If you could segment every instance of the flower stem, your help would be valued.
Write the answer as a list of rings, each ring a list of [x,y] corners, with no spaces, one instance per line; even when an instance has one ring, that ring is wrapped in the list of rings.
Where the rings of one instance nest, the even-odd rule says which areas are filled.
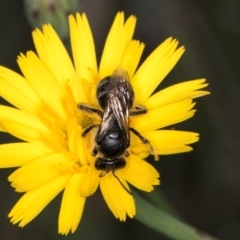
[[[135,218],[142,223],[151,228],[173,239],[178,240],[217,240],[217,239],[193,227],[188,225],[173,217],[167,214],[144,199],[135,191],[132,190],[136,203],[137,207],[137,214]]]

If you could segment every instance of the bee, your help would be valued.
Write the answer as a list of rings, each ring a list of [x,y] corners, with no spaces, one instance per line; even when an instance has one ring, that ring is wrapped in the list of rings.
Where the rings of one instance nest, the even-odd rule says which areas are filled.
[[[144,114],[148,111],[140,106],[133,106],[134,100],[134,92],[129,80],[127,72],[123,69],[119,68],[113,74],[102,79],[97,86],[96,96],[99,104],[102,109],[102,111],[98,109],[90,107],[85,104],[78,104],[79,109],[86,112],[98,114],[102,118],[101,124],[94,124],[87,127],[82,133],[82,137],[85,137],[93,128],[98,127],[97,133],[95,137],[95,146],[92,151],[92,155],[97,157],[95,161],[95,168],[101,172],[99,176],[102,177],[111,172],[127,192],[131,194],[126,188],[115,174],[116,171],[125,167],[126,163],[125,157],[129,156],[128,149],[130,145],[130,131],[134,134],[145,144],[150,144],[148,140],[141,135],[138,131],[130,127],[130,116]]]

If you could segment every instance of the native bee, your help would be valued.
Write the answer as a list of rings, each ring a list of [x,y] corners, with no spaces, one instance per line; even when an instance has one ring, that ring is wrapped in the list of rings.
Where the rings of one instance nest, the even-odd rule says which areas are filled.
[[[81,133],[84,138],[93,128],[98,127],[98,130],[94,140],[96,144],[92,152],[92,156],[97,156],[95,163],[95,168],[101,171],[100,178],[104,176],[111,171],[126,191],[130,193],[123,185],[115,174],[115,171],[126,166],[126,161],[124,157],[129,156],[128,149],[130,145],[130,131],[136,135],[145,144],[150,144],[148,140],[141,135],[138,131],[130,127],[130,116],[144,114],[148,111],[144,108],[139,106],[133,106],[134,100],[134,92],[129,80],[127,72],[123,69],[119,68],[113,74],[102,79],[97,86],[96,96],[99,104],[102,109],[102,111],[98,109],[90,107],[85,104],[78,104],[78,108],[83,111],[98,114],[102,119],[101,124],[94,124],[89,126]]]

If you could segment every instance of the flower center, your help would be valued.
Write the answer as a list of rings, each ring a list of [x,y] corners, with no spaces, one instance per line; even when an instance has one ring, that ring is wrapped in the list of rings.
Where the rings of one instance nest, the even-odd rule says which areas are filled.
[[[93,130],[86,135],[88,136],[82,137],[82,132],[89,126],[96,122],[96,118],[94,114],[90,116],[77,109],[77,103],[73,109],[73,104],[69,105],[72,107],[71,111],[66,111],[66,119],[62,119],[55,113],[54,109],[45,103],[43,103],[40,109],[38,114],[42,121],[50,130],[52,134],[41,134],[41,141],[50,148],[57,152],[65,154],[69,160],[68,169],[72,171],[81,171],[82,167],[88,166],[94,162],[94,158],[91,154],[91,152],[94,147],[94,137],[95,131]]]
[[[95,119],[93,117],[89,117],[89,116],[83,113],[78,113],[80,114],[77,114],[78,119],[78,123],[83,131],[85,129],[89,126],[93,124],[94,124]]]

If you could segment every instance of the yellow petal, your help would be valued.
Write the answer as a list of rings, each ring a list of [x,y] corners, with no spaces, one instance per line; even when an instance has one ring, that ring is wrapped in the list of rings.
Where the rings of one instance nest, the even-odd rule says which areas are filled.
[[[144,131],[143,136],[147,138],[154,147],[159,155],[172,154],[186,152],[190,151],[193,149],[189,146],[186,145],[191,144],[199,140],[199,135],[198,133],[182,131],[170,130],[160,130],[158,131],[153,131],[145,132]]]
[[[18,74],[8,69],[1,66],[0,67],[0,95],[10,103],[22,110],[24,110],[31,113],[36,113],[39,105],[40,105],[41,100],[35,92],[24,78]]]
[[[181,122],[193,116],[193,115],[195,111],[190,109],[194,108],[194,103],[189,99],[187,100],[181,101],[167,105],[148,111],[146,114],[132,117],[131,120],[131,127],[135,128],[140,131],[140,132],[153,130],[165,127],[174,124]]]
[[[144,62],[138,70],[134,76],[131,82],[135,91],[135,100],[136,104],[143,104],[149,97],[156,88],[175,65],[183,53],[185,48],[181,47],[176,50],[178,43],[175,39],[169,38],[158,47],[153,52]]]
[[[23,123],[16,122],[11,120],[3,120],[2,119],[1,124],[2,129],[15,137],[28,142],[41,142],[42,140],[42,136],[40,131],[34,128],[28,126]]]
[[[89,24],[87,18],[85,14],[80,15],[78,12],[76,15],[76,19],[71,15],[69,18],[70,31],[72,51],[77,75],[82,79],[82,78],[87,80],[89,77],[89,73],[91,73],[95,76],[98,77],[95,50],[93,38]]]
[[[81,136],[81,134],[79,130],[77,119],[78,118],[71,118],[67,123],[67,130],[68,140],[67,142],[69,151],[76,156],[78,155],[78,154],[77,150],[79,145],[82,145],[80,134]],[[85,152],[82,152],[80,156],[81,159],[82,155]]]
[[[119,182],[112,174],[113,173],[109,173],[100,179],[100,185],[101,191],[106,202],[108,206],[116,218],[119,218],[120,221],[125,221],[126,219],[126,215],[127,215],[132,218],[135,214],[136,210],[135,209],[135,205],[134,201],[133,196],[128,193],[122,186]],[[127,183],[125,181],[121,176],[116,174],[119,179],[125,187],[127,187]]]
[[[63,195],[60,212],[59,217],[59,228],[58,232],[64,235],[67,235],[71,229],[72,234],[76,229],[79,223],[82,216],[84,206],[85,202],[85,198],[79,196],[80,184],[81,186],[82,178],[82,174],[74,174],[71,178],[67,184]]]
[[[75,76],[74,68],[71,60],[63,44],[60,39],[51,25],[48,24],[43,26],[43,34],[39,29],[33,30],[33,38],[36,49],[39,57],[42,61],[46,65],[53,76],[55,81],[57,81],[58,85],[64,89],[66,81],[70,79]]]
[[[53,154],[48,154],[44,156],[31,161],[25,165],[13,172],[9,177],[9,181],[13,182],[12,183],[11,185],[19,192],[23,192],[30,191],[40,186],[49,182],[57,176],[61,174],[60,173],[58,166],[62,166],[66,165],[69,161],[69,159],[64,155],[60,153],[51,153]]]
[[[52,74],[47,67],[33,52],[29,51],[26,56],[22,55],[18,57],[18,63],[24,75],[28,82],[35,91],[42,99],[45,102],[49,104],[52,109],[62,120],[66,119],[66,113],[62,110],[64,109],[62,104],[64,96],[58,83]]]
[[[4,144],[0,145],[0,168],[5,168],[22,166],[30,161],[40,157],[42,157],[52,152],[52,150],[51,150],[41,143],[10,143],[8,144]]]
[[[128,72],[129,78],[130,79],[131,79],[137,67],[139,62],[144,48],[144,44],[139,42],[140,41],[132,40],[128,46],[122,60],[120,64],[120,66]]]
[[[92,164],[88,167],[88,171],[87,172],[83,174],[83,179],[82,181],[80,190],[79,195],[83,197],[87,197],[91,195],[97,190],[99,183],[99,178],[100,172],[95,169],[94,164]]]
[[[71,88],[75,102],[84,101],[86,100],[85,95],[82,88],[78,78],[71,60],[64,46],[54,30],[50,25],[45,25],[43,28],[43,33],[38,29],[33,32],[33,37],[39,57],[45,64],[49,69],[58,83],[63,92],[65,92],[65,87],[67,83]]]
[[[52,199],[56,197],[57,194],[64,189],[71,175],[70,174],[66,174],[64,175],[60,175],[58,176],[54,179],[41,187],[28,192],[25,194],[23,196],[12,209],[8,216],[11,218],[11,223],[15,224],[20,221],[19,226],[22,227],[24,226],[28,223],[39,214]]]
[[[75,97],[78,102],[87,102],[91,101],[92,94],[92,90],[98,80],[98,75],[96,59],[94,43],[91,31],[86,15],[77,13],[76,15],[76,19],[71,15],[69,17],[70,33],[72,50],[74,61],[77,77],[78,75],[78,81],[74,84],[73,82],[72,90],[75,96],[77,93],[79,94]],[[95,94],[94,97],[95,100]]]
[[[81,137],[81,133],[82,133],[81,129],[79,126],[78,119],[76,118],[74,118],[69,121],[68,122],[67,126],[68,140],[67,142],[69,151],[76,156],[82,166],[88,165],[88,161],[86,153],[86,149],[89,151],[91,151],[92,149],[89,150],[89,147],[87,147],[87,141]]]
[[[5,120],[9,120],[26,126],[27,127],[35,129],[37,131],[47,133],[51,133],[49,129],[44,125],[36,115],[31,114],[27,112],[22,111],[14,108],[2,105],[0,105],[0,120],[2,123],[2,124],[0,123],[0,129],[1,131],[5,131],[4,126],[3,128],[3,121]]]
[[[124,180],[125,179],[131,184],[137,188],[141,190],[149,192],[153,190],[153,185],[159,185],[160,183],[158,177],[159,179],[159,174],[155,169],[155,168],[145,161],[132,154],[127,158],[127,164],[125,168],[118,172],[123,176]]]
[[[124,16],[123,12],[121,12],[117,14],[106,40],[100,63],[99,71],[99,75],[100,79],[101,79],[107,76],[112,75],[115,70],[120,64],[126,50],[132,38],[135,27],[136,22],[136,18],[134,16],[130,16],[127,20],[125,24],[124,21]]]
[[[199,90],[209,85],[205,81],[205,79],[198,79],[200,80],[195,80],[179,83],[164,89],[155,94],[148,99],[145,103],[145,105],[149,110],[158,107],[168,104],[174,103],[175,102],[184,100],[188,98],[192,98],[191,99],[203,96],[209,94],[211,94],[207,91]]]

